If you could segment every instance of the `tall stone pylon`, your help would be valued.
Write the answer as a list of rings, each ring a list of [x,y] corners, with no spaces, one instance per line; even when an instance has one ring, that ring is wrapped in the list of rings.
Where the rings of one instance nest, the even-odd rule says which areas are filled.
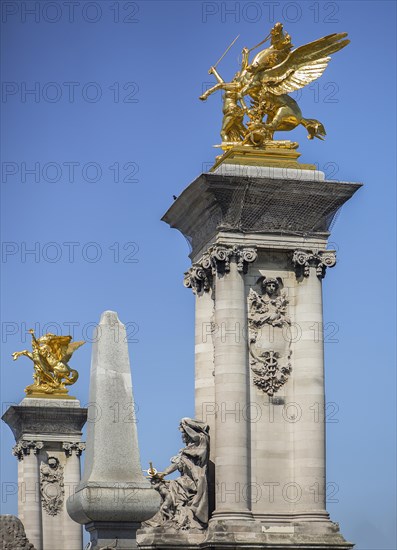
[[[120,322],[116,312],[105,310],[96,329],[93,347],[90,383],[90,409],[96,412],[88,421],[85,464],[83,476],[74,496],[67,501],[67,510],[72,519],[79,523],[84,524],[91,537],[92,550],[98,550],[108,545],[127,550],[136,548],[136,531],[142,522],[153,516],[159,510],[160,498],[143,474],[140,462],[131,374],[125,325]]]
[[[331,224],[340,207],[360,188],[361,183],[326,181],[323,172],[310,168],[290,168],[287,162],[278,166],[240,163],[231,157],[207,173],[203,173],[184,190],[163,217],[164,221],[181,232],[191,245],[192,265],[185,275],[185,285],[195,293],[196,319],[195,350],[195,417],[210,425],[210,486],[214,503],[207,531],[200,544],[201,549],[316,548],[331,550],[352,548],[353,544],[346,541],[326,510],[325,407],[322,289],[325,273],[336,264],[335,252],[327,246]],[[143,549],[163,548],[161,540],[142,545]],[[179,545],[185,549],[196,547],[187,539]]]

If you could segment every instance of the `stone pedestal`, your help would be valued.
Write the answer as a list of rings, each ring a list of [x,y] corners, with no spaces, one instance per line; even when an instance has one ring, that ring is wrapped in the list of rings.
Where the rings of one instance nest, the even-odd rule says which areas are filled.
[[[143,474],[140,462],[131,375],[125,326],[119,320],[115,312],[105,311],[96,330],[93,347],[90,383],[90,402],[98,405],[100,413],[95,420],[89,423],[87,431],[87,450],[83,477],[74,495],[68,501],[68,512],[74,521],[85,525],[90,534],[92,550],[97,550],[113,544],[118,548],[129,550],[136,548],[136,531],[140,523],[150,518],[159,510],[160,498]]]
[[[171,535],[150,541],[146,536],[139,541],[143,548],[310,548],[352,548],[352,544],[345,541],[326,511],[325,430],[324,407],[324,354],[322,334],[322,281],[328,267],[335,266],[335,252],[326,248],[330,225],[337,211],[359,188],[360,184],[324,180],[324,173],[313,170],[234,165],[229,163],[199,177],[182,193],[162,219],[183,233],[191,244],[192,267],[185,275],[185,286],[192,288],[196,296],[196,417],[211,426],[211,458],[216,468],[209,485],[215,488],[215,507],[204,538],[198,543],[191,543],[187,535],[183,544]]]
[[[79,401],[75,399],[24,398],[19,405],[9,407],[2,418],[12,429],[16,442],[12,452],[18,460],[18,515],[24,525],[27,537],[37,550],[81,550],[83,544],[81,526],[71,520],[66,510],[66,499],[73,494],[80,480],[80,456],[85,446],[81,441],[82,429],[87,417],[87,410],[80,407]]]

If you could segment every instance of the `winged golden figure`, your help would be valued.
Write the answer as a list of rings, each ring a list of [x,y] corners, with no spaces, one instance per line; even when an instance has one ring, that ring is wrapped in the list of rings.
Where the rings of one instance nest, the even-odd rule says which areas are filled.
[[[74,384],[78,378],[78,373],[75,369],[71,369],[68,364],[74,352],[86,342],[83,341],[71,342],[72,336],[60,336],[50,333],[44,335],[36,339],[33,329],[29,330],[32,337],[32,351],[25,350],[12,353],[13,360],[17,360],[21,356],[25,356],[32,360],[34,364],[33,384],[26,387],[25,391],[28,396],[38,396],[43,397],[48,396],[65,398],[68,393],[67,386]]]
[[[317,138],[323,139],[326,134],[323,124],[315,119],[304,118],[298,104],[289,94],[304,87],[321,77],[331,59],[330,55],[344,48],[350,42],[346,37],[348,33],[334,33],[294,49],[289,34],[284,33],[282,24],[277,22],[266,39],[250,50],[243,48],[241,66],[231,82],[225,82],[217,71],[216,66],[223,57],[208,71],[217,78],[217,84],[205,92],[199,99],[205,100],[213,93],[220,89],[224,91],[223,106],[223,120],[221,133],[222,143],[221,147],[226,149],[236,145],[246,144],[258,147],[264,147],[286,142],[274,142],[274,133],[278,131],[289,131],[302,124],[307,130],[309,139]],[[256,54],[250,63],[249,59],[250,52],[270,39],[270,46]]]

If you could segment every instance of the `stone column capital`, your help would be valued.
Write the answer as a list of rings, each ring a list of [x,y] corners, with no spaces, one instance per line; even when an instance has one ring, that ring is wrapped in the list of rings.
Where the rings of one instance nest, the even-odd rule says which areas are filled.
[[[17,457],[19,461],[23,460],[24,456],[29,455],[33,450],[33,454],[37,455],[44,445],[45,444],[41,441],[23,440],[19,440],[16,445],[12,449],[12,454]]]
[[[255,247],[224,244],[215,244],[210,247],[202,256],[184,275],[184,286],[187,288],[192,288],[193,292],[196,294],[202,291],[209,291],[211,287],[214,276],[230,272],[230,261],[235,260],[239,272],[246,273],[248,269],[248,264],[254,262],[257,257],[257,252]]]
[[[295,268],[297,276],[309,277],[310,273],[310,268],[312,267],[316,269],[316,275],[321,279],[325,277],[326,269],[328,267],[334,267],[336,264],[336,252],[333,250],[320,250],[316,251],[296,249],[293,253],[292,262]]]
[[[86,446],[85,442],[63,442],[62,445],[62,449],[64,450],[66,457],[68,457],[72,456],[73,452],[74,452],[76,456],[81,456],[82,452],[85,450]]]

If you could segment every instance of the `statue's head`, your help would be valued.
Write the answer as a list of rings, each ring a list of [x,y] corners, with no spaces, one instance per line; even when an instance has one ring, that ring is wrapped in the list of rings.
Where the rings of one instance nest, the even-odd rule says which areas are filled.
[[[209,426],[201,421],[192,419],[187,417],[181,419],[179,427],[180,432],[181,431],[182,435],[182,439],[185,443],[189,443],[196,440],[198,435],[204,433],[208,435],[209,430]]]
[[[51,469],[55,469],[57,468],[59,464],[59,460],[55,457],[50,456],[48,459],[47,463],[48,465]]]
[[[268,278],[263,276],[259,278],[257,282],[260,283],[263,293],[271,297],[276,296],[279,292],[283,285],[281,277],[274,278],[268,277]]]
[[[276,294],[279,289],[279,284],[277,280],[275,279],[270,278],[263,281],[262,285],[264,290],[268,295],[272,295]]]
[[[270,34],[271,36],[271,44],[275,49],[280,50],[286,48],[291,49],[293,46],[291,42],[291,38],[288,33],[284,33],[283,29],[283,25],[280,23],[276,23],[272,29]]]

